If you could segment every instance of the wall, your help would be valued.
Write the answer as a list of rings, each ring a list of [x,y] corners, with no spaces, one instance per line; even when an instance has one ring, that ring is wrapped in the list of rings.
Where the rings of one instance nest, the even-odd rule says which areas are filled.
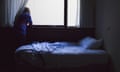
[[[80,40],[82,38],[86,36],[90,36],[94,37],[95,33],[94,31],[96,30],[93,28],[84,28],[78,29],[70,28],[64,29],[66,28],[31,28],[33,29],[29,29],[28,32],[28,40],[31,41],[65,41],[76,42]]]
[[[120,37],[120,29],[119,31],[120,23],[119,25],[120,21],[120,1],[118,0],[97,0],[96,3],[97,3],[96,6],[96,25],[97,23],[96,28],[96,34],[98,38],[102,37],[104,38],[105,46],[105,47],[110,55],[112,59],[113,65],[115,69],[115,72],[120,72],[120,55],[119,57],[120,53],[120,41],[119,43]]]
[[[3,72],[7,72],[15,70],[14,63],[14,53],[16,46],[15,48],[16,45],[14,32],[12,28],[5,27],[7,28],[0,27],[0,65],[1,69],[0,67],[0,72],[5,71]]]

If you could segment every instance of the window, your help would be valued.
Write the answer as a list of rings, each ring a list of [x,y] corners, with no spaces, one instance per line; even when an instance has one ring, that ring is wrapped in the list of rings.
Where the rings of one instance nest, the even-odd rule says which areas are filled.
[[[80,22],[79,23],[80,19],[80,0],[29,0],[26,6],[27,7],[29,7],[31,11],[32,21],[33,19],[33,25],[47,25],[52,26],[50,25],[57,26],[64,26],[68,27],[66,26],[70,27],[72,26],[72,27],[74,26],[79,27],[80,25],[79,26]]]

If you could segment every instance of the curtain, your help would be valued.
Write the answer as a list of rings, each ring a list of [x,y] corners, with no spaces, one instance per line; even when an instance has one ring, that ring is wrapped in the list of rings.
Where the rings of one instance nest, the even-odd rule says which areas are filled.
[[[81,0],[77,0],[77,8],[76,21],[76,27],[78,27],[79,29],[80,25],[80,9],[81,7],[80,6]]]
[[[96,4],[95,0],[81,0],[81,5],[80,3],[81,7],[80,12],[81,10],[80,15],[80,28],[95,28],[95,24],[96,18],[95,20],[96,12]]]
[[[14,26],[14,22],[16,14],[21,11],[22,11],[23,8],[26,4],[28,0],[2,0],[3,3],[5,3],[1,5],[2,9],[2,17],[0,17],[2,19],[1,24],[2,22],[2,26],[7,27],[13,27]]]

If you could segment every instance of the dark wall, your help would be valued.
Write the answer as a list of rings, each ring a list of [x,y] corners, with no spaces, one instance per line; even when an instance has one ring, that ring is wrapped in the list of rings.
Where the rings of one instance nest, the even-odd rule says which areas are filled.
[[[14,57],[15,43],[15,39],[14,35],[15,37],[14,32],[12,28],[0,28],[0,67],[2,67],[0,70],[1,72],[1,70],[5,72],[8,72],[14,69]]]
[[[107,51],[111,57],[113,63],[113,67],[111,69],[115,68],[114,69],[115,71],[113,72],[120,72],[120,0],[96,0],[97,2],[96,1],[97,5],[96,10],[97,10],[96,15],[96,20],[97,18],[96,25],[97,23],[96,28],[96,33],[99,38],[100,38],[100,37],[104,39],[104,44]]]
[[[29,29],[28,34],[28,40],[31,41],[66,41],[75,42],[86,36],[93,36],[93,38],[95,34],[94,33],[95,29],[93,28],[84,28],[78,29],[70,28],[66,29],[62,28],[31,28],[33,29]]]

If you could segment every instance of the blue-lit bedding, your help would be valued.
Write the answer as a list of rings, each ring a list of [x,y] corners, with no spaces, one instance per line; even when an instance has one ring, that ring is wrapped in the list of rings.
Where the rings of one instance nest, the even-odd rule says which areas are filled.
[[[52,43],[48,42],[36,42],[31,44],[20,46],[20,47],[16,49],[16,53],[17,52],[24,50],[24,51],[27,50],[25,51],[32,50],[38,53],[44,53],[48,52],[53,54],[56,53],[60,53],[61,51],[61,54],[68,53],[72,53],[72,54],[76,53],[74,54],[79,53],[80,50],[81,52],[80,48],[81,50],[81,46],[71,43],[65,42],[56,42]]]

